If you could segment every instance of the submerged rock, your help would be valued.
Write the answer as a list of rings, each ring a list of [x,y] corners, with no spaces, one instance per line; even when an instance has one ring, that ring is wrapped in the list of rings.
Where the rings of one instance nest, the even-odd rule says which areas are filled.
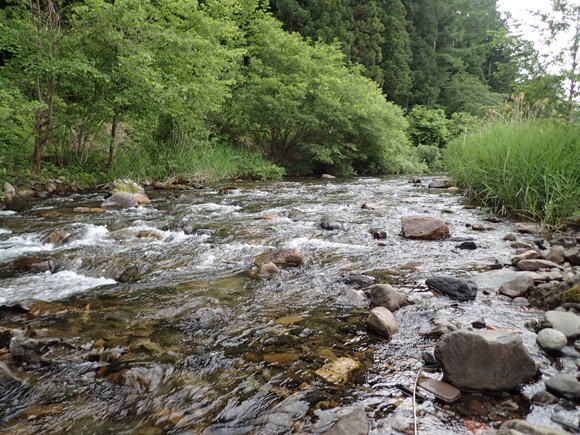
[[[441,239],[449,234],[449,230],[444,221],[438,218],[426,216],[404,216],[401,218],[402,224],[402,232],[404,237],[412,239],[435,240]]]
[[[370,427],[368,419],[363,409],[358,408],[352,412],[342,417],[332,426],[330,430],[326,431],[321,435],[368,435]]]
[[[320,225],[321,228],[328,231],[343,230],[344,228],[342,224],[335,222],[322,222]]]
[[[476,298],[478,287],[475,281],[450,277],[440,277],[431,277],[426,280],[426,284],[429,289],[451,297],[458,300],[471,300]]]
[[[54,231],[49,234],[43,238],[42,243],[45,244],[58,244],[64,241],[64,240],[69,234],[63,231]]]
[[[519,277],[521,273],[516,272],[509,270],[493,270],[470,277],[477,285],[479,290],[486,291],[493,293],[499,290],[499,289],[504,283],[509,282]]]
[[[372,309],[366,321],[367,326],[371,329],[380,334],[386,337],[389,337],[399,332],[399,327],[395,317],[394,316],[391,311],[384,307],[377,307]]]
[[[370,287],[370,293],[371,305],[374,307],[384,307],[393,312],[411,303],[406,296],[398,292],[391,286],[387,284],[377,284]]]
[[[14,274],[37,273],[53,272],[55,268],[54,260],[52,260],[37,258],[22,258],[8,263],[0,264],[0,273],[5,274]]]
[[[350,285],[356,288],[363,288],[368,286],[372,284],[375,280],[375,278],[371,276],[360,274],[347,275],[349,276],[344,278],[344,282],[348,285]]]
[[[451,182],[447,179],[438,179],[430,182],[428,187],[431,188],[446,188],[451,187]]]
[[[321,377],[329,383],[339,384],[343,384],[352,380],[363,371],[363,365],[359,362],[347,357],[342,357],[326,364],[319,369],[315,371],[315,374]]]
[[[435,355],[443,370],[445,379],[457,388],[469,390],[484,391],[497,391],[506,390],[516,387],[536,374],[536,365],[523,345],[520,336],[502,331],[482,330],[473,331],[459,330],[444,336],[435,348]]]
[[[388,206],[383,204],[371,203],[365,203],[360,207],[363,209],[375,211],[387,211],[391,208]]]
[[[281,271],[273,262],[269,262],[261,265],[258,271],[258,276],[262,278],[272,278],[278,275],[282,272]]]
[[[260,255],[255,259],[254,264],[260,268],[263,264],[268,263],[273,263],[277,266],[286,267],[296,267],[304,265],[304,261],[301,250],[296,249],[282,249],[274,251],[265,253]]]

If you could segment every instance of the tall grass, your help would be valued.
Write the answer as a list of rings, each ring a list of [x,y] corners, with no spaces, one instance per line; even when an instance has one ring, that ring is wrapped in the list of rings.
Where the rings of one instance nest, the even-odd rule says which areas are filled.
[[[539,221],[545,225],[561,225],[575,212],[580,210],[580,129],[544,120],[519,111],[520,117],[513,113],[492,118],[477,133],[458,138],[449,144],[445,154],[447,168],[455,181],[466,188],[471,195],[502,214],[517,215]]]
[[[234,148],[227,144],[211,143],[209,141],[203,144],[198,144],[178,153],[148,153],[139,147],[127,147],[117,155],[117,162],[110,175],[114,177],[131,177],[135,179],[160,179],[183,178],[203,182],[211,182],[242,177],[258,177],[262,179],[280,179],[285,173],[284,169],[275,165],[263,158],[260,154]]]

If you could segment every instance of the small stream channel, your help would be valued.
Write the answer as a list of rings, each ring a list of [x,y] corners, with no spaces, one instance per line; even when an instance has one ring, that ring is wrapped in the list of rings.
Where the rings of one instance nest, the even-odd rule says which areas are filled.
[[[469,277],[508,261],[515,253],[503,236],[516,232],[513,220],[490,224],[480,209],[466,209],[467,200],[461,194],[412,184],[400,176],[343,180],[302,180],[278,182],[234,182],[196,191],[148,191],[151,206],[99,213],[74,213],[75,207],[100,207],[104,192],[68,194],[13,203],[0,211],[0,264],[31,256],[54,261],[54,272],[0,277],[0,327],[22,329],[27,336],[64,340],[38,362],[10,366],[24,384],[0,383],[0,434],[228,434],[320,434],[352,407],[362,407],[371,421],[371,434],[413,434],[413,402],[398,386],[413,388],[417,371],[425,365],[420,353],[432,350],[437,339],[425,335],[441,322],[455,322],[466,327],[480,319],[493,326],[517,331],[543,373],[578,371],[576,353],[550,358],[535,344],[535,334],[524,326],[540,314],[536,308],[516,306],[498,295],[479,292],[476,301],[460,302],[429,292],[423,282],[432,275]],[[539,378],[514,391],[494,395],[465,392],[459,402],[449,405],[422,390],[427,400],[418,404],[419,434],[469,434],[511,418],[524,418],[534,423],[562,429],[550,419],[556,413],[577,425],[578,410],[532,404],[531,397],[544,386]],[[364,324],[370,308],[357,276],[374,277],[374,283],[388,283],[415,301],[395,313],[401,332],[388,340],[369,332]],[[274,248],[299,248],[307,263],[268,280],[255,276],[254,258]],[[452,237],[441,241],[413,241],[400,236],[402,215],[427,215],[445,219]],[[365,371],[345,385],[331,385],[313,373],[330,360],[345,356],[361,362]],[[43,238],[57,229],[69,234],[64,243],[42,244]],[[388,205],[388,210],[374,211],[360,208],[366,202]],[[479,245],[475,250],[458,249],[459,242],[470,239]],[[493,231],[476,232],[466,225],[481,222]],[[387,239],[374,240],[372,231],[387,231]],[[321,221],[340,225],[332,231],[321,229]],[[518,241],[530,242],[538,236],[517,234]],[[0,359],[11,364],[11,354],[3,348]],[[440,370],[426,370],[426,376],[441,379]],[[217,194],[226,185],[231,194]],[[263,219],[266,213],[280,218]]]

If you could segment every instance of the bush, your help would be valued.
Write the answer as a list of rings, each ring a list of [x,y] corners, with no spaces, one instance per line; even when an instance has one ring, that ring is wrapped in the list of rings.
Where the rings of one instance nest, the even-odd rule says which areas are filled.
[[[418,160],[427,165],[429,171],[434,172],[443,170],[444,166],[440,149],[436,146],[430,145],[418,145],[416,149]]]
[[[449,132],[447,126],[447,120],[443,109],[429,109],[423,106],[416,105],[411,109],[407,117],[409,124],[408,133],[411,140],[415,146],[420,144],[434,146],[441,148],[446,144],[449,139]]]

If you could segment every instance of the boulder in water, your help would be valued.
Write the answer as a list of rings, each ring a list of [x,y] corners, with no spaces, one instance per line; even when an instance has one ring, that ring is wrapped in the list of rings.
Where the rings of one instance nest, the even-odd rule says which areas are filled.
[[[451,297],[458,300],[471,300],[476,298],[478,287],[475,281],[457,278],[437,276],[426,279],[426,284],[429,289]]]
[[[258,276],[262,278],[272,278],[280,274],[281,270],[272,262],[268,262],[261,265],[258,271]]]
[[[580,382],[573,376],[566,374],[559,374],[546,380],[545,383],[547,391],[558,397],[562,397],[568,400],[580,401]]]
[[[139,205],[136,199],[134,194],[125,192],[119,192],[121,193],[116,193],[111,196],[104,201],[101,206],[103,209],[110,210],[118,210],[132,207],[136,207]]]
[[[436,217],[422,216],[404,216],[401,218],[402,222],[402,232],[404,237],[412,239],[437,240],[447,236],[449,234],[449,230],[444,221]]]
[[[0,264],[0,273],[11,274],[40,273],[48,272],[53,272],[55,267],[53,260],[37,258],[22,258],[8,263]]]
[[[510,297],[515,298],[523,296],[531,289],[534,287],[534,279],[530,275],[522,274],[513,280],[505,283],[501,285],[499,289],[499,293],[503,294]]]
[[[536,374],[536,365],[523,345],[519,335],[497,330],[479,330],[475,331],[459,330],[444,336],[435,348],[435,355],[443,370],[445,379],[459,389],[482,391],[498,391],[511,389],[521,384]]]
[[[43,238],[42,243],[45,244],[58,244],[64,241],[64,240],[69,234],[63,231],[54,231],[52,232]]]
[[[391,286],[387,284],[377,284],[370,287],[370,296],[372,307],[384,307],[393,312],[405,306],[410,304],[410,302],[406,296],[398,292]]]
[[[564,348],[567,344],[567,337],[563,333],[552,328],[545,328],[539,332],[536,338],[537,343],[540,347],[548,352],[556,352]]]
[[[140,185],[129,179],[115,179],[111,184],[111,190],[113,194],[124,192],[134,194],[139,194],[145,196],[145,192],[144,188]]]
[[[497,435],[568,435],[570,433],[556,429],[543,426],[535,425],[524,420],[508,420],[501,425]]]
[[[431,188],[447,188],[451,186],[451,182],[447,179],[437,179],[430,182],[428,187]]]
[[[366,321],[367,326],[371,329],[380,334],[386,337],[389,337],[399,332],[399,328],[396,319],[390,310],[384,307],[377,307],[372,309]]]
[[[282,249],[274,251],[265,253],[258,256],[255,260],[254,264],[260,268],[263,264],[268,263],[273,263],[277,266],[286,267],[296,267],[304,265],[304,261],[301,250],[296,249]]]
[[[573,339],[580,336],[580,316],[573,313],[553,310],[555,311],[549,311],[545,313],[545,319],[547,324],[553,328],[561,332],[569,339]]]

